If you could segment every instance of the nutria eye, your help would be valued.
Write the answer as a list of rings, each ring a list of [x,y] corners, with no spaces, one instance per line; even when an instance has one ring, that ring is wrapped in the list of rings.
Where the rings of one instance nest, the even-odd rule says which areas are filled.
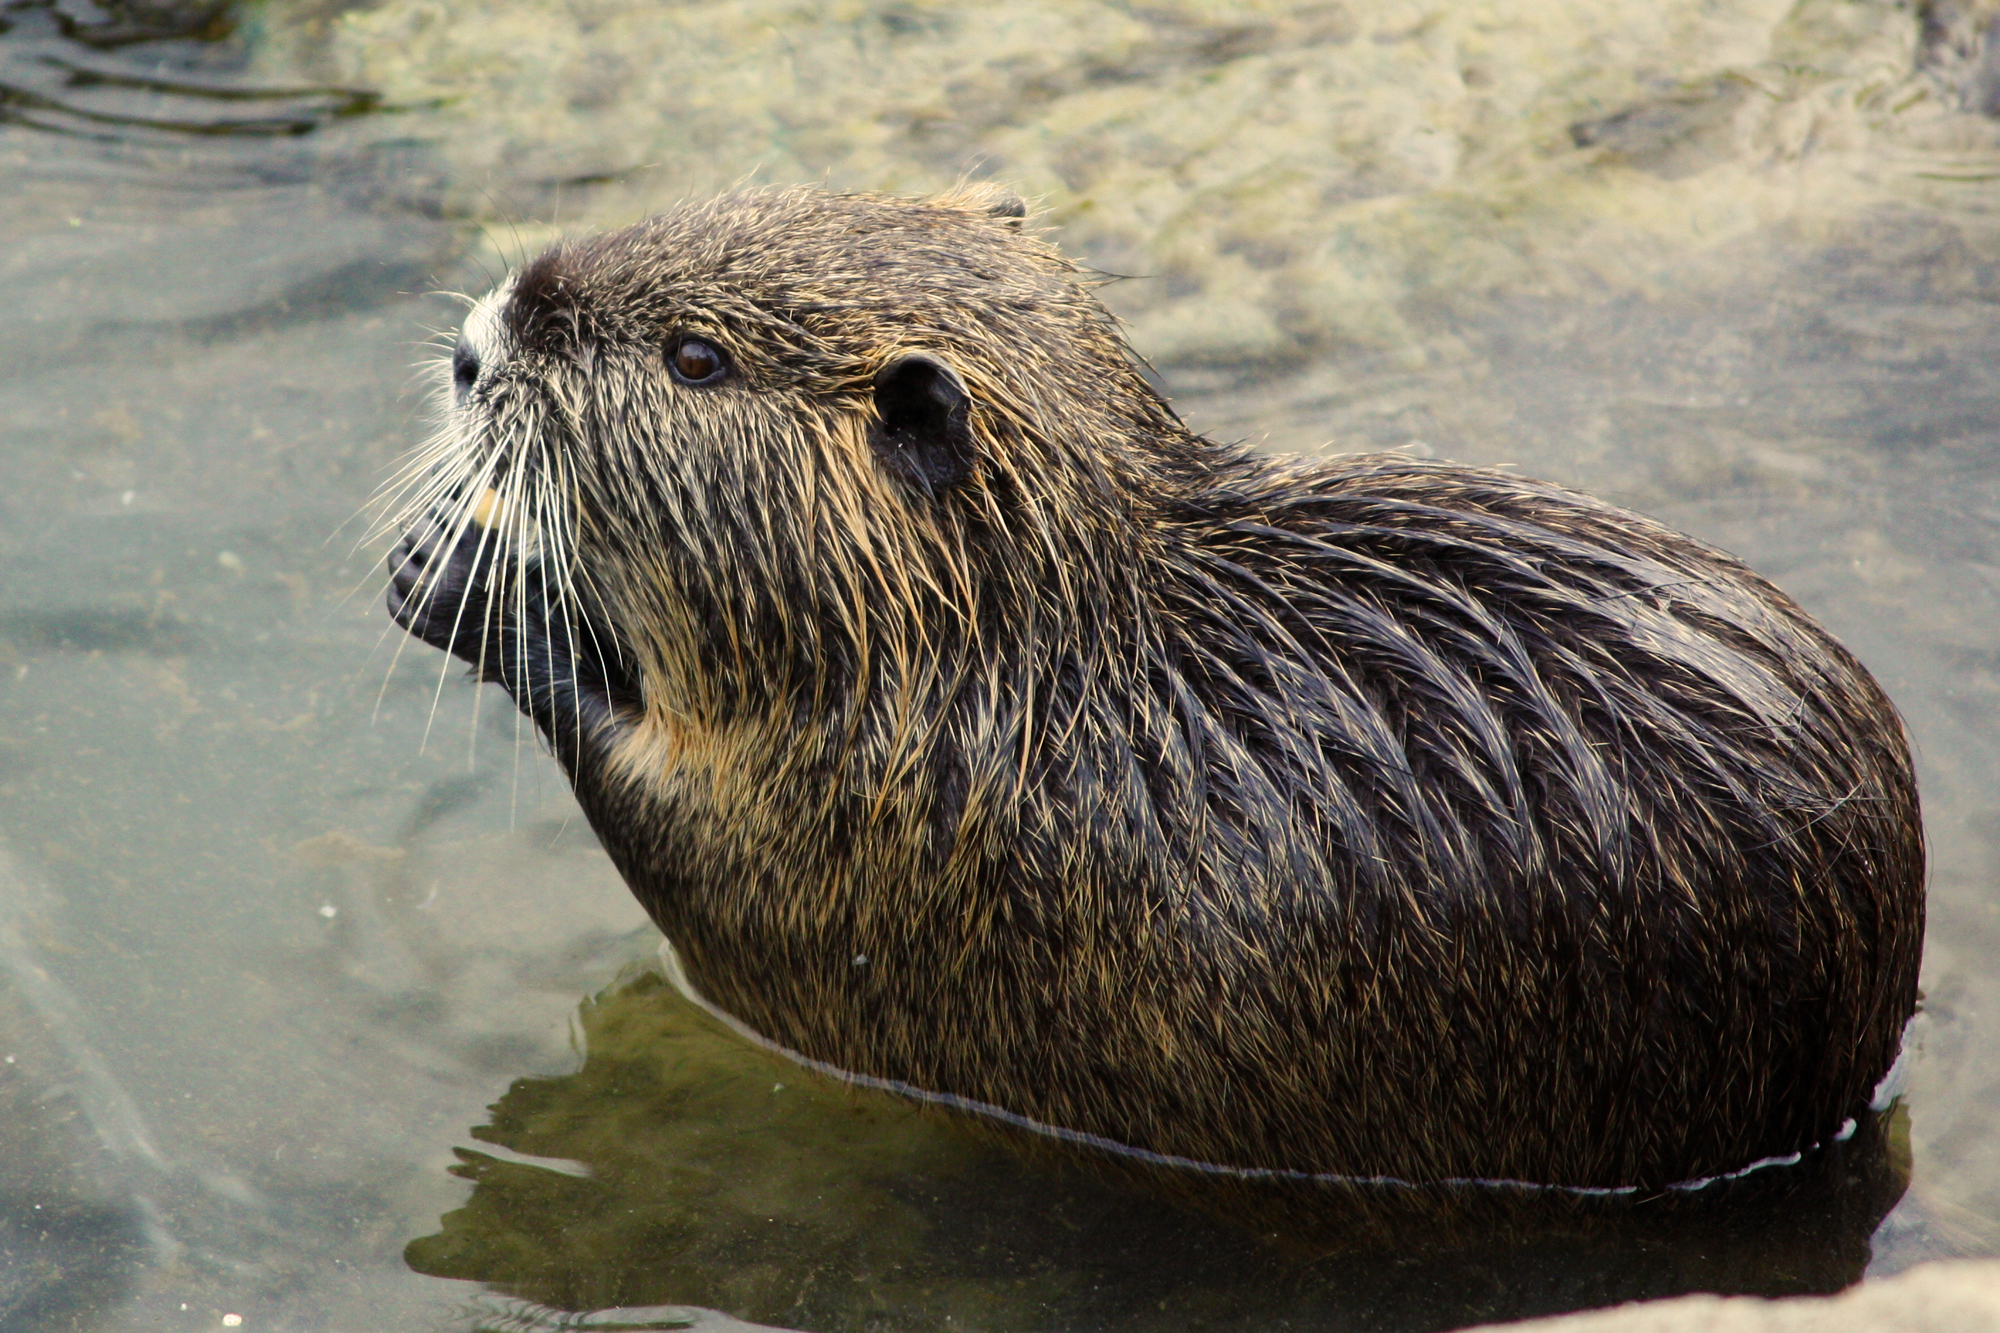
[[[686,338],[677,345],[670,356],[670,363],[678,378],[689,384],[707,384],[719,379],[726,371],[726,364],[720,353],[712,346],[700,339]]]

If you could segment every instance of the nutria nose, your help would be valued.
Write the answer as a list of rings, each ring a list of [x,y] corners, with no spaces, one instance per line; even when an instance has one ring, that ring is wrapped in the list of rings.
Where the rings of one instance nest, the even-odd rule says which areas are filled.
[[[452,360],[452,367],[455,399],[462,402],[477,381],[480,373],[480,364],[478,356],[468,341],[462,335],[455,347]]]

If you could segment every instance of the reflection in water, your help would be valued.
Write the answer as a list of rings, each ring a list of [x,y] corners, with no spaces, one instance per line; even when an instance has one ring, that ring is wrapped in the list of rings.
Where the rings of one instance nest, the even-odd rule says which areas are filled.
[[[1630,1200],[1495,1191],[1305,1190],[1157,1174],[1108,1159],[1091,1164],[1005,1132],[880,1093],[833,1085],[738,1039],[650,973],[585,1004],[579,1020],[587,1057],[572,1075],[517,1080],[472,1136],[495,1151],[461,1150],[453,1173],[474,1182],[470,1201],[406,1251],[419,1272],[487,1282],[514,1296],[562,1311],[657,1305],[716,1307],[753,1320],[826,1330],[939,1325],[956,1318],[995,1328],[1105,1326],[1188,1329],[1260,1321],[1344,1322],[1365,1311],[1372,1328],[1427,1330],[1695,1291],[1776,1295],[1834,1291],[1858,1279],[1869,1258],[1869,1236],[1908,1182],[1907,1128],[1900,1109],[1801,1164],[1694,1191]]]
[[[260,86],[237,77],[245,51],[228,3],[63,5],[30,0],[6,6],[0,29],[0,123],[115,142],[172,142],[176,136],[269,138],[307,135],[328,121],[382,110],[381,98],[373,92],[342,88]],[[155,60],[138,61],[140,47],[148,47]]]
[[[188,38],[212,42],[228,39],[237,27],[230,0],[164,0],[160,3],[147,3],[143,0],[83,0],[79,3],[51,3],[47,0],[21,0],[6,7],[11,23],[25,23],[38,19],[53,26],[63,37],[100,50],[112,50],[137,44]]]

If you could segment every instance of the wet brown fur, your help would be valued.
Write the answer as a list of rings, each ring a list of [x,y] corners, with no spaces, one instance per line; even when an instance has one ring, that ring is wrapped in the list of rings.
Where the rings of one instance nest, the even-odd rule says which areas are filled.
[[[511,592],[511,615],[551,615],[609,681],[607,710],[551,723],[497,673],[550,732],[595,830],[706,996],[773,1040],[819,1060],[1173,1156],[1227,1165],[1426,1180],[1478,1177],[1596,1186],[1661,1185],[1823,1142],[1869,1101],[1913,1008],[1922,929],[1923,850],[1907,746],[1891,705],[1863,668],[1783,594],[1728,556],[1588,496],[1506,474],[1389,456],[1278,460],[1192,435],[1153,391],[1087,285],[1002,194],[971,188],[926,202],[800,190],[732,196],[551,250],[524,268],[497,309],[496,345],[424,503],[447,507],[506,472],[522,518],[492,540],[530,547],[564,597]],[[883,442],[876,378],[912,354],[948,369],[966,397],[965,432],[905,453]],[[664,370],[665,349],[691,333],[725,351],[731,372],[717,385],[683,385]]]

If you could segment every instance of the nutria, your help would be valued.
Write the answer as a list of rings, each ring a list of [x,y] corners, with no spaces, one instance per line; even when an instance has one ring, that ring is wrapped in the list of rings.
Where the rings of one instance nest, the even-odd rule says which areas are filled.
[[[1475,1178],[1614,1188],[1700,1179],[1827,1140],[1870,1103],[1913,1009],[1923,919],[1921,826],[1906,741],[1893,708],[1864,668],[1787,597],[1731,557],[1589,496],[1509,474],[1392,456],[1280,460],[1192,434],[1154,390],[1088,285],[1004,192],[971,187],[925,201],[796,190],[730,196],[546,251],[473,309],[455,351],[441,434],[409,473],[389,607],[401,625],[503,685],[550,743],[595,831],[706,997],[774,1042],[826,1064],[1154,1153],[1222,1166],[1429,1181]]]

